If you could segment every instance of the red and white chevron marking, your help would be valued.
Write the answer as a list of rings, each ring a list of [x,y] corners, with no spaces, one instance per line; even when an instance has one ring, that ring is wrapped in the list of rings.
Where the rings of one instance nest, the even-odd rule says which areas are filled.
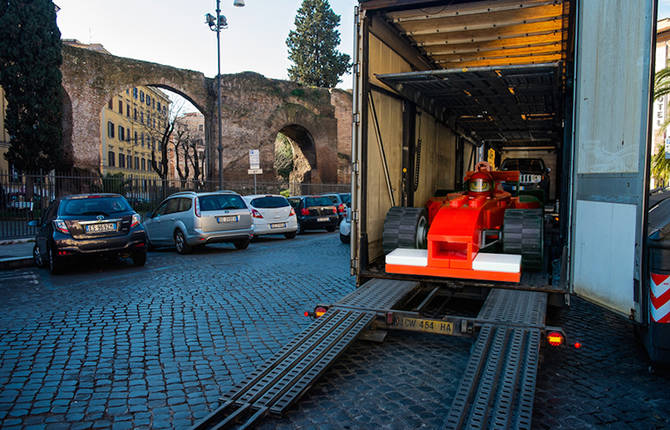
[[[670,323],[670,275],[657,274],[651,273],[651,280],[650,296],[651,306],[651,320],[658,323]]]

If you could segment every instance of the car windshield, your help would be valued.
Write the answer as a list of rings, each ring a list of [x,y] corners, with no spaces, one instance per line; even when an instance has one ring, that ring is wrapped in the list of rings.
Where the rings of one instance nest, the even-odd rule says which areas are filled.
[[[247,209],[246,205],[240,196],[233,194],[217,194],[213,195],[209,195],[198,197],[201,211],[229,210],[238,209]]]
[[[94,197],[71,199],[66,199],[62,201],[59,210],[59,214],[67,216],[103,215],[107,216],[116,213],[133,211],[124,197],[118,196],[114,197]]]
[[[501,166],[501,170],[513,171],[517,170],[523,172],[542,172],[545,170],[543,160],[539,159],[507,159],[503,161]]]
[[[288,201],[284,197],[268,196],[257,198],[251,200],[251,205],[255,207],[260,209],[271,208],[277,208],[288,207],[289,205]]]
[[[344,204],[349,205],[351,201],[351,195],[348,193],[341,193],[343,194],[339,194],[339,195],[341,199]]]
[[[331,200],[327,197],[309,197],[305,198],[305,207],[322,206],[332,206],[333,204]]]

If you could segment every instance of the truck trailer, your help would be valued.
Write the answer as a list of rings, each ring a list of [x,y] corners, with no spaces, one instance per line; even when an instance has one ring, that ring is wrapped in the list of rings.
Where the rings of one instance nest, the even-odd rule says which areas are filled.
[[[353,103],[351,249],[350,270],[359,288],[335,304],[319,304],[306,314],[316,319],[308,328],[224,397],[224,404],[196,427],[252,425],[265,414],[282,414],[356,338],[381,341],[389,329],[475,337],[469,360],[445,422],[445,428],[530,428],[540,348],[544,345],[580,345],[547,318],[547,306],[566,306],[574,294],[633,321],[647,340],[652,359],[666,360],[670,348],[657,340],[670,338],[667,329],[670,295],[653,296],[669,288],[667,273],[654,276],[651,290],[647,225],[656,10],[656,0],[360,0],[355,12],[355,48],[353,62]],[[498,169],[505,158],[540,158],[550,165],[552,190],[538,200],[523,184],[537,182],[535,175]],[[660,238],[654,245],[660,250],[670,249]],[[654,268],[663,273],[660,251]]]

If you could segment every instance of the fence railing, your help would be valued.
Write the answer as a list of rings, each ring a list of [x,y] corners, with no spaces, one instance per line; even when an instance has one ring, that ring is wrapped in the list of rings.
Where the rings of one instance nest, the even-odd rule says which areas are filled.
[[[39,219],[52,201],[56,198],[73,194],[106,192],[124,195],[136,212],[143,213],[153,210],[164,198],[176,192],[189,190],[196,191],[214,191],[219,189],[218,181],[168,180],[148,179],[129,176],[111,175],[102,177],[98,176],[83,176],[76,173],[64,174],[20,174],[0,171],[0,240],[31,237],[35,235],[35,228],[27,226],[29,221]],[[242,195],[257,194],[271,194],[300,195],[350,191],[350,184],[316,184],[269,182],[259,182],[254,184],[252,180],[247,182],[239,181],[224,181],[224,189],[237,192]]]

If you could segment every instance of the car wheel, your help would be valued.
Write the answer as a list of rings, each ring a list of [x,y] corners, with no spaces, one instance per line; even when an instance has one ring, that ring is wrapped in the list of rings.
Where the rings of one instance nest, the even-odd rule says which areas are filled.
[[[191,252],[191,247],[186,241],[184,234],[181,230],[177,230],[174,235],[175,248],[179,254],[187,254]]]
[[[285,232],[285,237],[288,239],[292,239],[296,237],[297,233],[297,231],[292,232],[286,233]]]
[[[349,244],[350,242],[350,236],[348,235],[344,235],[340,233],[340,238],[341,242],[345,244]]]
[[[137,266],[144,266],[146,262],[147,256],[147,251],[139,251],[134,253],[133,253],[131,257],[134,265]]]
[[[248,246],[250,242],[250,239],[241,239],[233,242],[235,248],[240,250],[242,249],[246,249]]]
[[[336,228],[336,226],[328,226],[330,227],[326,227],[327,232],[334,232]]]
[[[34,264],[38,267],[44,267],[44,261],[40,252],[39,247],[36,243],[33,249],[33,256]]]
[[[48,259],[49,269],[52,275],[53,274],[57,274],[61,273],[62,269],[62,263],[55,253],[57,252],[50,247],[48,249]]]

